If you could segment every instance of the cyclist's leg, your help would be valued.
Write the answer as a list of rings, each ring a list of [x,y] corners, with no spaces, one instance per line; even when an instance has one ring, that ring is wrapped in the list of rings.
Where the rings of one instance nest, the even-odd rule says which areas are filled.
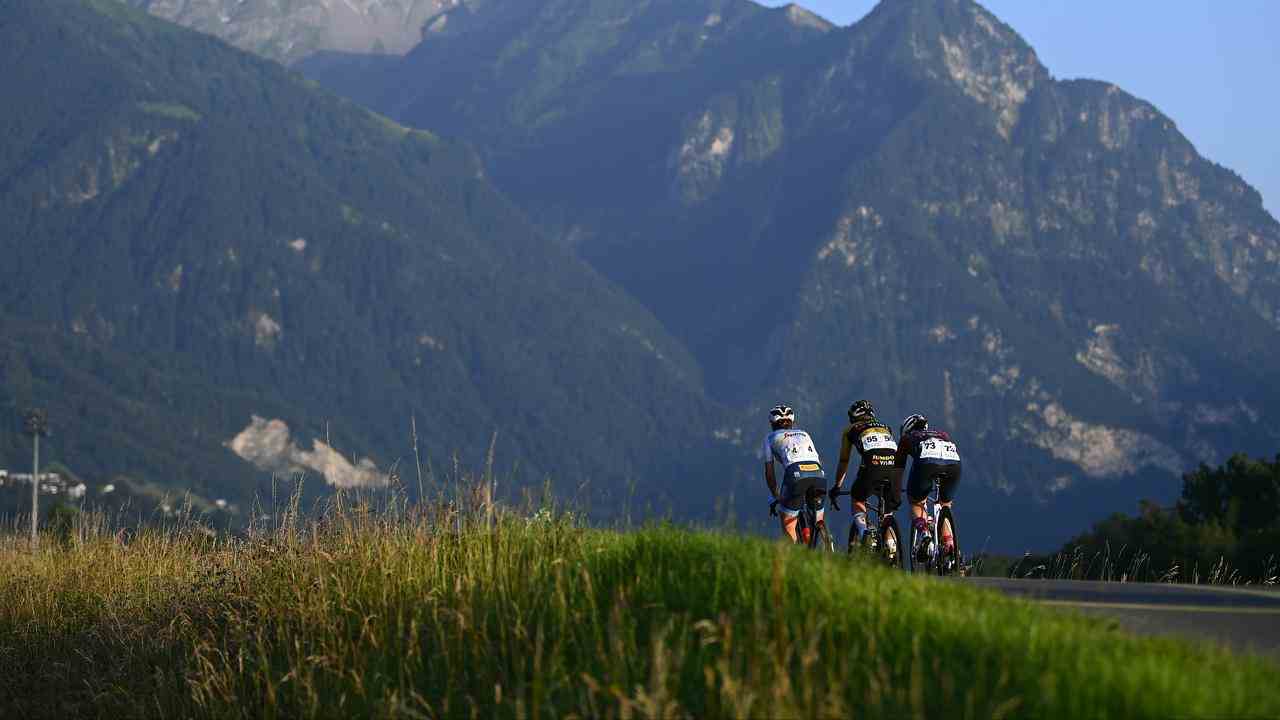
[[[893,468],[891,471],[891,488],[889,496],[886,499],[889,504],[885,510],[886,514],[891,514],[896,513],[901,504],[901,499],[903,495],[903,482],[904,468]]]
[[[922,463],[917,460],[913,462],[907,485],[907,496],[912,508],[913,521],[917,518],[924,518],[924,506],[927,499],[932,490],[935,471],[937,466],[926,463]]]
[[[865,466],[861,466],[850,489],[850,496],[856,511],[866,511],[866,501],[870,498],[873,488],[873,483],[876,478],[874,470]]]
[[[818,497],[818,510],[815,514],[814,519],[815,523],[826,523],[827,519],[827,476],[821,469],[809,476],[815,487],[819,488],[822,492]]]
[[[946,472],[941,474],[939,498],[939,504],[944,507],[951,507],[954,499],[955,492],[961,477],[962,466],[959,462],[945,467]]]
[[[902,504],[903,484],[903,468],[890,467],[884,470],[885,478],[877,484],[876,492],[880,493],[882,502],[880,509],[880,524],[882,528],[892,522],[896,523],[896,514]]]
[[[793,542],[797,542],[797,528],[799,515],[798,511],[793,514],[780,506],[778,508],[781,527],[785,535]]]
[[[936,465],[923,463],[914,459],[908,481],[907,494],[911,507],[912,524],[915,530],[921,535],[926,531],[925,506],[926,501],[932,489],[932,481]]]
[[[785,535],[793,542],[798,542],[797,528],[799,516],[803,501],[803,497],[797,497],[796,480],[794,474],[789,474],[784,477],[778,497],[779,501],[777,506],[781,527]]]
[[[872,482],[872,474],[865,465],[860,466],[854,482],[850,489],[850,495],[852,502],[853,521],[859,540],[865,535],[868,529],[867,520],[867,501],[870,497]]]

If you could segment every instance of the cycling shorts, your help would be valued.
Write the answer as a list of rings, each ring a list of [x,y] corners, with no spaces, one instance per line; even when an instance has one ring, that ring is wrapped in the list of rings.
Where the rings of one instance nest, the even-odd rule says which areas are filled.
[[[891,466],[883,466],[861,465],[859,469],[855,480],[850,489],[852,499],[856,502],[866,502],[882,483],[891,486],[884,496],[889,506],[883,510],[891,512],[899,507],[902,490],[902,481],[903,469]]]
[[[944,463],[922,462],[918,459],[913,461],[913,465],[908,484],[908,495],[912,503],[924,502],[932,490],[935,476],[939,481],[940,489],[939,502],[951,502],[961,475],[961,466],[960,462]]]
[[[779,494],[779,510],[790,516],[798,515],[804,504],[806,494],[812,489],[821,491],[817,505],[821,509],[827,486],[825,475],[819,464],[802,462],[793,464],[787,467]]]

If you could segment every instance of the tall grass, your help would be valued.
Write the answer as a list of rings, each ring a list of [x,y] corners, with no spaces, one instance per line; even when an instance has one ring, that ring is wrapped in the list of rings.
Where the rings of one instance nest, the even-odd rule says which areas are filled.
[[[1223,585],[1235,586],[1246,585],[1275,586],[1280,584],[1280,558],[1270,556],[1257,575],[1243,573],[1222,556],[1210,564],[1173,562],[1166,565],[1154,562],[1152,555],[1141,547],[1123,546],[1116,548],[1106,543],[1101,550],[1091,551],[1083,546],[1074,546],[1050,556],[1034,556],[1029,553],[1018,560],[980,558],[976,565],[975,574],[1004,576],[1018,578],[1084,580],[1111,582],[1142,582]]]
[[[242,538],[212,537],[188,524],[142,532],[125,546],[106,527],[87,522],[64,544],[47,542],[33,555],[11,539],[0,552],[0,717],[511,717],[884,717],[991,717],[1277,716],[1280,704],[1274,664],[1171,640],[1134,638],[1095,620],[1055,612],[960,585],[920,578],[751,538],[659,527],[627,533],[590,530],[554,511],[517,515],[460,503],[425,506],[348,504],[340,498],[314,521],[287,510]]]

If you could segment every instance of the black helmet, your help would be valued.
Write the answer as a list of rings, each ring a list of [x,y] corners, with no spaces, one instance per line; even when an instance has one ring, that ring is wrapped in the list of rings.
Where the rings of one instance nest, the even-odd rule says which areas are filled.
[[[875,417],[875,408],[869,400],[862,399],[857,401],[851,405],[848,411],[848,415],[850,422],[854,422],[860,419],[871,419]]]
[[[780,424],[787,422],[794,423],[795,418],[793,409],[785,404],[780,404],[771,409],[770,414],[770,420],[771,426],[776,427]]]
[[[900,428],[900,432],[899,436],[902,437],[913,431],[928,429],[928,421],[926,417],[920,414],[912,414],[904,420]]]

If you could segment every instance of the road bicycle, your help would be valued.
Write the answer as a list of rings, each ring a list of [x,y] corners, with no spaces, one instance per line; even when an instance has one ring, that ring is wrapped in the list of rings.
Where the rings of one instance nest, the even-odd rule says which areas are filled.
[[[796,532],[798,544],[803,544],[810,548],[828,552],[835,552],[834,542],[825,522],[818,519],[818,512],[823,509],[823,502],[826,496],[824,483],[819,483],[817,478],[805,478],[797,481],[794,491],[794,495],[803,495],[804,500],[797,518]],[[775,498],[770,504],[770,514],[776,514],[776,507],[779,501]]]
[[[933,486],[925,502],[926,528],[922,535],[913,522],[911,537],[912,572],[936,573],[941,576],[964,575],[966,571],[958,539],[955,520],[950,508],[942,506],[939,501],[941,489],[939,476],[933,478]],[[935,539],[946,533],[939,533],[945,524],[954,540],[949,549],[944,547]]]
[[[890,507],[889,497],[892,492],[892,485],[890,479],[884,477],[876,486],[874,491],[867,501],[867,531],[858,543],[856,525],[850,526],[847,551],[850,555],[860,549],[866,552],[873,554],[890,567],[903,568],[903,562],[900,539],[901,535],[895,512],[885,510]],[[851,495],[851,491],[838,491],[833,499],[833,509],[839,510],[836,500],[842,496]]]

